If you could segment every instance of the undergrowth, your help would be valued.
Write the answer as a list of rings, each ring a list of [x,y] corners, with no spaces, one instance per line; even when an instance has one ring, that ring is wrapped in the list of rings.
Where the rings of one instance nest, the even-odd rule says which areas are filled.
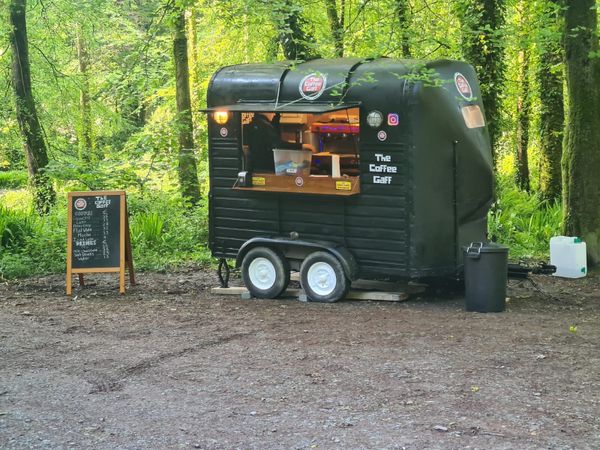
[[[147,191],[145,194],[128,193],[128,203],[135,268],[143,270],[165,271],[191,263],[209,264],[213,261],[207,248],[208,230],[207,208],[205,204],[190,208],[174,193]],[[15,278],[52,273],[64,273],[66,265],[66,231],[67,221],[66,192],[60,195],[57,204],[48,215],[41,217],[33,212],[31,196],[26,189],[8,191],[0,195],[0,269],[0,278]],[[510,246],[510,259],[530,258],[548,260],[549,237],[560,234],[561,218],[561,206],[540,200],[537,195],[525,193],[517,189],[511,179],[501,177],[497,184],[498,199],[489,216],[489,235],[492,240]]]
[[[177,196],[153,192],[145,195],[128,194],[128,203],[134,262],[136,270],[167,270],[192,263],[201,264],[209,264],[212,260],[206,245],[207,239],[207,213],[204,205],[190,208]],[[5,206],[0,207],[0,278],[6,279],[65,272],[66,263],[66,237],[67,217],[66,196],[63,192],[62,198],[48,215],[41,217],[32,212],[30,195],[25,191],[11,191],[5,196],[0,196],[0,203]]]
[[[510,247],[509,258],[514,259],[537,259],[547,261],[549,257],[549,243],[551,236],[561,235],[561,228],[562,212],[560,203],[553,203],[540,199],[539,195],[527,193],[518,189],[509,177],[500,177],[497,181],[497,195],[498,199],[489,214],[488,219],[488,228],[490,239]]]
[[[26,171],[16,170],[9,171],[0,171],[0,189],[14,189],[22,187],[27,185],[28,181],[28,176]]]

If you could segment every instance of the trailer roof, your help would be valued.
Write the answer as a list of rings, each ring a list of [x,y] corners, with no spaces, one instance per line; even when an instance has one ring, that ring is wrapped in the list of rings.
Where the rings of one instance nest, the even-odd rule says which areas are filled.
[[[410,96],[420,91],[420,87],[439,86],[449,90],[461,103],[477,99],[462,96],[456,90],[455,72],[467,70],[462,62],[446,60],[427,61],[421,60],[339,58],[335,59],[316,59],[298,63],[288,61],[271,64],[243,64],[223,67],[216,72],[210,81],[207,92],[207,111],[214,111],[216,107],[239,112],[295,112],[320,113],[353,107],[360,101],[363,107],[368,103],[383,108],[399,96]]]
[[[301,113],[322,114],[350,108],[354,108],[360,106],[360,102],[328,103],[313,103],[309,104],[297,102],[280,103],[276,102],[265,103],[249,102],[247,103],[239,103],[228,105],[216,106],[211,108],[207,108],[201,111],[208,112],[218,111],[247,112],[270,112],[293,113]]]

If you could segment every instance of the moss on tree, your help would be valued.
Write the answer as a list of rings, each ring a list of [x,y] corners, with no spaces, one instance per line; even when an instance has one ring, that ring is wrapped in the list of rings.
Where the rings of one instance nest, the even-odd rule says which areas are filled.
[[[595,8],[595,0],[566,0],[565,5],[565,28],[564,37],[567,84],[569,101],[564,151],[562,162],[564,218],[564,227],[567,234],[580,236],[586,241],[589,261],[592,265],[600,262],[600,61],[597,27],[597,12]]]

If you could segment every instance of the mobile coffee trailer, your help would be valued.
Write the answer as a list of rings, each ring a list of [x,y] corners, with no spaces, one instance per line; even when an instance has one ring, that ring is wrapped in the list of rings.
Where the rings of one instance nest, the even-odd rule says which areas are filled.
[[[462,62],[443,60],[429,62],[386,59],[319,59],[301,63],[249,64],[224,67],[214,74],[207,92],[209,138],[210,191],[209,198],[209,246],[215,258],[235,258],[249,291],[256,297],[276,298],[289,284],[290,269],[300,271],[301,284],[310,300],[329,302],[344,298],[353,279],[362,278],[409,279],[460,275],[463,267],[462,245],[485,241],[487,213],[493,197],[492,157],[479,86],[472,66]]]

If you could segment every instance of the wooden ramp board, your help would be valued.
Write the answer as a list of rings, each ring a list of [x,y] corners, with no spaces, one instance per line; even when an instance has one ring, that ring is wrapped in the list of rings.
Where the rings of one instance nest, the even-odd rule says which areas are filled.
[[[349,292],[345,298],[345,300],[362,300],[383,301],[398,302],[406,300],[410,297],[407,292],[389,292],[353,290]],[[211,289],[211,294],[228,295],[241,295],[248,294],[248,290],[244,287],[240,287],[236,286],[227,288],[215,287]],[[304,291],[302,289],[294,288],[288,288],[281,297],[290,297],[299,298],[304,295]]]
[[[367,290],[391,292],[403,292],[411,295],[425,292],[427,285],[419,283],[398,283],[386,281],[368,280],[360,279],[352,282],[352,290]]]
[[[410,295],[417,294],[425,292],[427,285],[422,283],[412,282],[397,282],[363,279],[359,279],[352,281],[352,291],[358,290],[363,291],[379,291],[395,293],[406,293]],[[300,281],[300,276],[298,272],[292,272],[290,276],[290,281]]]

